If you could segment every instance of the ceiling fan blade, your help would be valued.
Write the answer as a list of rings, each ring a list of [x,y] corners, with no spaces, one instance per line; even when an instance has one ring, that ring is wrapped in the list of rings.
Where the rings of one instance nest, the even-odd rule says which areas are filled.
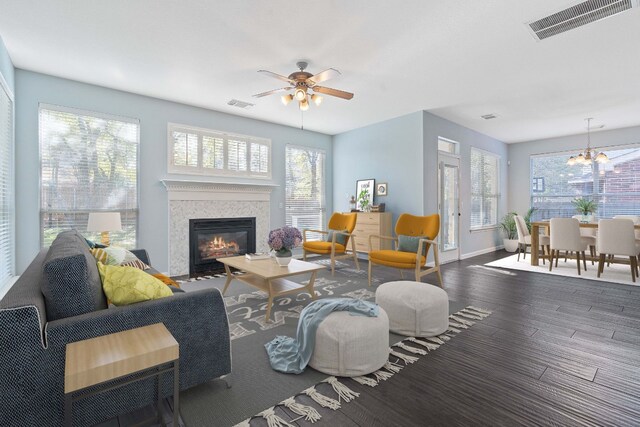
[[[261,97],[268,96],[275,93],[291,90],[293,88],[291,87],[286,87],[282,88],[276,89],[269,91],[253,95],[253,97],[259,98]]]
[[[329,68],[306,79],[306,82],[311,86],[341,75],[341,74],[338,70],[333,68]]]
[[[282,75],[265,70],[259,70],[258,72],[285,82],[296,85],[295,84],[296,82]]]
[[[312,86],[313,91],[328,95],[337,97],[349,100],[353,98],[354,94],[344,91],[326,87],[316,86]]]

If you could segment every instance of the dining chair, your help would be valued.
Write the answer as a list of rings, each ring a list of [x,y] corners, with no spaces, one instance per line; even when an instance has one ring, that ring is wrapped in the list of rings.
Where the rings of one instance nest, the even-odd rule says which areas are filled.
[[[585,272],[587,269],[585,251],[592,239],[581,236],[580,232],[579,221],[574,218],[552,218],[550,221],[550,247],[551,253],[549,271],[552,271],[553,261],[555,255],[555,262],[557,268],[560,251],[576,252],[576,256],[578,275],[581,275],[580,262],[581,254]]]
[[[598,227],[599,231],[598,246],[597,248],[599,253],[598,278],[604,272],[604,268],[607,256],[628,256],[631,270],[632,281],[635,282],[638,272],[638,255],[640,252],[640,243],[636,240],[634,230],[634,224],[632,220],[627,218],[620,218],[616,219],[600,219]]]
[[[419,216],[403,213],[397,220],[395,228],[396,237],[377,235],[370,235],[369,242],[368,282],[370,287],[372,282],[372,266],[376,264],[400,269],[402,274],[403,269],[411,269],[415,271],[415,279],[418,283],[424,275],[436,272],[441,287],[444,287],[441,275],[436,237],[439,233],[440,225],[440,214],[435,214],[427,216]],[[396,250],[372,250],[372,240],[374,238],[394,241]],[[429,248],[433,248],[434,260],[434,267],[426,266]]]
[[[640,225],[640,216],[636,215],[617,215],[612,217],[614,218],[612,219],[629,219],[633,221],[634,225]],[[640,229],[635,229],[635,238],[640,241]]]
[[[524,253],[523,254],[523,259],[526,259],[526,249],[531,246],[531,235],[526,224],[526,222],[523,217],[518,215],[514,215],[514,219],[516,223],[516,227],[518,235],[518,262],[520,257],[520,252]],[[544,265],[546,256],[545,253],[545,247],[547,251],[547,255],[549,255],[549,250],[550,240],[549,236],[543,235],[539,235],[539,244],[542,251],[542,259]]]
[[[306,261],[307,253],[330,255],[332,276],[334,274],[336,260],[346,258],[353,258],[357,270],[360,270],[359,264],[355,247],[355,238],[352,234],[356,224],[357,217],[357,213],[334,213],[331,217],[328,223],[327,230],[313,230],[307,229],[303,230],[303,260]],[[311,241],[307,240],[307,233],[318,233],[327,236],[326,241]],[[351,254],[347,253],[347,246],[350,240],[351,244]]]
[[[580,227],[580,233],[582,237],[588,239],[589,243],[589,248],[591,257],[592,265],[594,265],[594,260],[596,256],[597,234],[598,230],[596,228],[592,228]],[[582,215],[575,215],[571,217],[579,221],[582,219]],[[567,260],[565,255],[565,262]]]

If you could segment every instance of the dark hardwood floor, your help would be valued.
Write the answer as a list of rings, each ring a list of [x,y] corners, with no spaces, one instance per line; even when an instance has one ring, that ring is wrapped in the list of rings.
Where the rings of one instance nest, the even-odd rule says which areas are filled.
[[[336,411],[318,408],[323,417],[317,425],[355,426],[500,425],[562,426],[585,425],[639,426],[640,419],[640,287],[485,267],[485,263],[509,255],[505,252],[497,252],[442,266],[445,288],[452,300],[492,310],[493,314],[457,336],[446,344],[375,388],[363,386],[351,380],[344,381],[352,389],[361,393],[360,397]],[[277,414],[288,421],[299,418],[285,409],[277,408]],[[267,425],[265,420],[257,417],[251,425]],[[302,396],[296,400],[315,406],[309,398]],[[289,422],[302,427],[310,423],[299,420]]]
[[[497,252],[443,266],[444,285],[450,299],[493,310],[493,315],[460,334],[436,351],[432,352],[376,388],[371,388],[349,381],[347,385],[362,395],[336,412],[322,410],[322,425],[368,426],[455,425],[599,425],[640,426],[640,287],[484,267],[485,263],[509,255],[505,252]],[[309,424],[297,420],[298,425]]]

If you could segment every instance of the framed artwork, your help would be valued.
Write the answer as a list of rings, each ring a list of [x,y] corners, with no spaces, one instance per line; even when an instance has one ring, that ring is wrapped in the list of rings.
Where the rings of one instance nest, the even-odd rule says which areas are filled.
[[[387,194],[387,188],[388,184],[386,183],[378,183],[376,186],[376,195],[379,196],[386,196]]]
[[[372,204],[373,206],[375,183],[375,179],[367,179],[365,180],[357,180],[356,185],[356,194],[357,204],[356,208],[359,210],[365,210],[369,209]]]

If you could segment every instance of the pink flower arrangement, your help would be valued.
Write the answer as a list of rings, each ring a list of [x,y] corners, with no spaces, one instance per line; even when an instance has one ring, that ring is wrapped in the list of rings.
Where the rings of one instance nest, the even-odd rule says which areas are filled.
[[[300,231],[294,227],[287,226],[270,231],[268,239],[268,244],[270,248],[276,251],[288,251],[300,245],[302,241],[302,236]]]

